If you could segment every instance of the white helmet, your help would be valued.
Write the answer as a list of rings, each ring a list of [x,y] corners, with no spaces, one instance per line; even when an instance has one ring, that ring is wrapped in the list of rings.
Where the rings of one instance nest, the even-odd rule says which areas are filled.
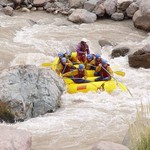
[[[88,40],[86,38],[82,38],[81,41],[86,43]]]

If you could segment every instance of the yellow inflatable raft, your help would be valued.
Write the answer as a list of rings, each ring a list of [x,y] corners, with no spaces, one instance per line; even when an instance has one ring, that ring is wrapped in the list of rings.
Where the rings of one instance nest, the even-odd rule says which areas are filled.
[[[98,90],[105,91],[109,93],[110,93],[114,90],[116,89],[116,82],[114,80],[106,81],[100,81],[96,82],[92,81],[95,77],[91,79],[90,77],[86,79],[90,80],[90,78],[92,82],[86,83],[82,83],[78,84],[73,82],[71,79],[67,78],[63,78],[66,84],[68,93],[72,93],[83,92],[85,93],[89,91],[93,91],[97,92]]]
[[[94,70],[87,70],[87,80],[88,80],[92,81],[88,83],[79,83],[81,84],[74,83],[72,79],[70,78],[64,77],[63,80],[65,81],[67,88],[68,93],[72,93],[83,92],[85,93],[89,91],[93,91],[97,92],[99,90],[105,91],[109,93],[110,93],[114,90],[116,89],[117,85],[116,86],[116,81],[112,79],[109,81],[100,81],[96,82],[94,81],[96,77],[94,77]],[[44,63],[41,65],[46,67],[49,66],[52,68],[50,69],[56,70],[59,59],[58,57],[51,63]],[[74,52],[73,55],[76,55],[76,52]]]

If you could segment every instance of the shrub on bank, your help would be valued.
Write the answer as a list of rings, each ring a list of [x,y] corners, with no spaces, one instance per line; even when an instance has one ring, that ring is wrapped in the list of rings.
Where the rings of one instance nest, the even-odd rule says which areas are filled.
[[[129,130],[130,136],[131,134],[130,143],[130,149],[133,150],[150,150],[150,118],[149,120],[150,114],[150,106],[149,104],[145,106],[144,107],[142,103],[141,105],[141,110],[137,109],[137,115],[136,120],[134,124],[130,125]]]
[[[0,122],[4,122],[2,121],[9,123],[14,123],[14,118],[15,118],[12,112],[11,111],[10,107],[4,102],[3,103],[0,99]]]

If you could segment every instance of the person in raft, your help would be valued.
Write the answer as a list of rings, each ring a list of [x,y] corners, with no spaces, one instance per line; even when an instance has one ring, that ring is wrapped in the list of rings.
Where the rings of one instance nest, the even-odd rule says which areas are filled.
[[[83,38],[79,44],[78,43],[76,51],[77,53],[77,57],[80,62],[83,63],[86,61],[86,55],[89,54],[90,54],[89,46],[87,44],[87,39]]]
[[[64,56],[68,59],[74,64],[72,65],[79,64],[80,62],[77,57],[76,55],[72,55],[72,52],[68,51],[67,50],[65,54],[64,52]]]
[[[63,73],[63,77],[69,77],[76,83],[87,83],[92,81],[86,80],[87,76],[87,72],[85,68],[84,64],[79,64],[79,67],[76,69],[70,72],[68,72],[64,74]]]
[[[88,61],[87,65],[85,62],[86,68],[88,70],[95,70],[98,65],[101,64],[102,59],[100,54],[94,54],[96,55],[92,54],[93,58],[92,59],[94,60]],[[88,53],[87,58],[88,60],[90,57],[90,56]],[[95,72],[94,76],[99,76],[95,73],[97,72]],[[89,58],[88,58],[88,57],[89,57]]]
[[[75,69],[71,61],[68,60],[64,57],[62,57],[58,65],[57,66],[56,72],[59,74],[61,74],[59,73],[63,74],[67,72],[72,71],[70,70],[74,68]]]
[[[62,57],[64,57],[64,54],[62,52],[58,52],[58,55],[57,53],[59,60],[60,63]]]
[[[91,63],[94,58],[94,54],[88,54],[86,60],[84,64],[85,64],[86,71],[87,70],[95,70],[95,68],[94,64]]]
[[[110,66],[106,60],[102,59],[101,65],[100,63],[98,66],[97,66],[94,74],[96,74],[98,76],[100,76],[94,80],[97,81],[106,81],[110,80],[113,75],[113,72]]]

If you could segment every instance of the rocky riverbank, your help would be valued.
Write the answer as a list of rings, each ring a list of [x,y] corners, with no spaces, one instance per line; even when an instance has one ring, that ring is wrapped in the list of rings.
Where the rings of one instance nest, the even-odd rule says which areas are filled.
[[[63,15],[67,15],[68,16],[68,20],[75,23],[90,23],[94,22],[98,19],[106,18],[106,17],[111,19],[115,21],[121,21],[125,19],[132,19],[133,21],[134,26],[138,28],[149,32],[150,30],[150,2],[147,0],[6,0],[8,1],[2,0],[0,3],[0,7],[3,12],[7,15],[13,16],[13,14],[14,10],[18,10],[20,11],[27,12],[40,10],[46,11],[46,12],[55,14],[55,15],[59,13]]]

